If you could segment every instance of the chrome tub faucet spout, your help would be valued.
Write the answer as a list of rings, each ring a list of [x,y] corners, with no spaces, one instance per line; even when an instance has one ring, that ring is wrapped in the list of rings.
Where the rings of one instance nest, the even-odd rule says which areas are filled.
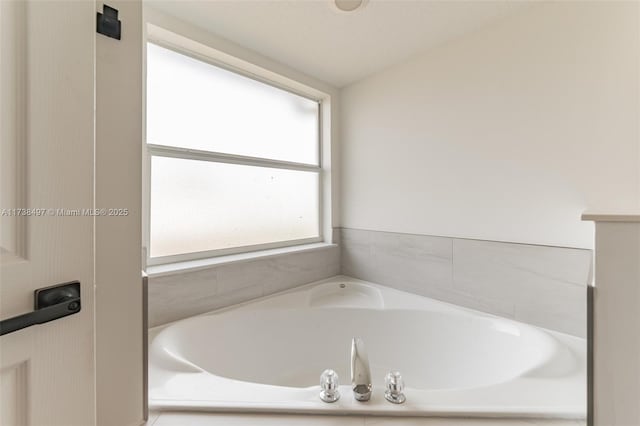
[[[351,383],[355,399],[359,401],[367,401],[370,399],[372,391],[372,385],[371,376],[368,358],[363,341],[359,338],[352,338],[351,357]]]

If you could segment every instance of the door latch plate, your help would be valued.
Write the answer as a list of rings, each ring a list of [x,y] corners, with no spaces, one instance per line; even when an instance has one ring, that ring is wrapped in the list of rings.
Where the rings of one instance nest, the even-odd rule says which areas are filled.
[[[80,281],[72,281],[52,286],[35,290],[35,295],[34,299],[35,303],[34,309],[37,310],[61,303],[73,299],[80,298]]]

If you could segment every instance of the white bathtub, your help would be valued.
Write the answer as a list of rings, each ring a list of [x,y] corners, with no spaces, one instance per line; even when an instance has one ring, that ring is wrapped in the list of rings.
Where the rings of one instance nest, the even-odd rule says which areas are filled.
[[[260,411],[402,415],[585,418],[586,407],[585,340],[573,337],[346,277],[337,277],[256,301],[190,318],[151,330],[149,354],[149,395],[151,408],[211,411]],[[367,347],[374,387],[371,401],[364,403],[354,400],[349,383],[350,343],[353,336],[362,337]],[[327,367],[336,370],[340,377],[341,400],[326,404],[319,399],[319,376]],[[406,383],[406,403],[392,404],[384,399],[384,375],[391,370],[400,370]]]

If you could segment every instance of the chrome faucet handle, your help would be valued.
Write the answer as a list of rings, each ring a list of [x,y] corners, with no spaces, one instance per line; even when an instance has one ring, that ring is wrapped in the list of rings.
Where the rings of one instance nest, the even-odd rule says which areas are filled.
[[[337,401],[340,397],[340,394],[338,390],[339,384],[339,376],[333,369],[328,369],[324,370],[320,377],[320,384],[321,390],[320,395],[320,399],[325,402],[330,403]]]
[[[404,386],[404,381],[401,375],[398,371],[393,371],[388,373],[385,377],[385,397],[388,401],[396,404],[400,404],[405,402],[407,397],[403,394]]]

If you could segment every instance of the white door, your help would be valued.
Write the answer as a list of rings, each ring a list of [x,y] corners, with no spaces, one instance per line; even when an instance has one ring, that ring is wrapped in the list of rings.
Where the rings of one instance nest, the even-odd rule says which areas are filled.
[[[34,289],[78,279],[81,284],[81,312],[51,322],[22,329],[0,337],[0,425],[37,425],[89,426],[95,424],[94,319],[94,266],[93,237],[94,221],[91,216],[76,215],[75,209],[93,208],[94,190],[94,79],[95,3],[91,1],[0,1],[0,97],[1,103],[0,126],[0,206],[2,210],[0,234],[0,319],[4,320],[34,310]]]

